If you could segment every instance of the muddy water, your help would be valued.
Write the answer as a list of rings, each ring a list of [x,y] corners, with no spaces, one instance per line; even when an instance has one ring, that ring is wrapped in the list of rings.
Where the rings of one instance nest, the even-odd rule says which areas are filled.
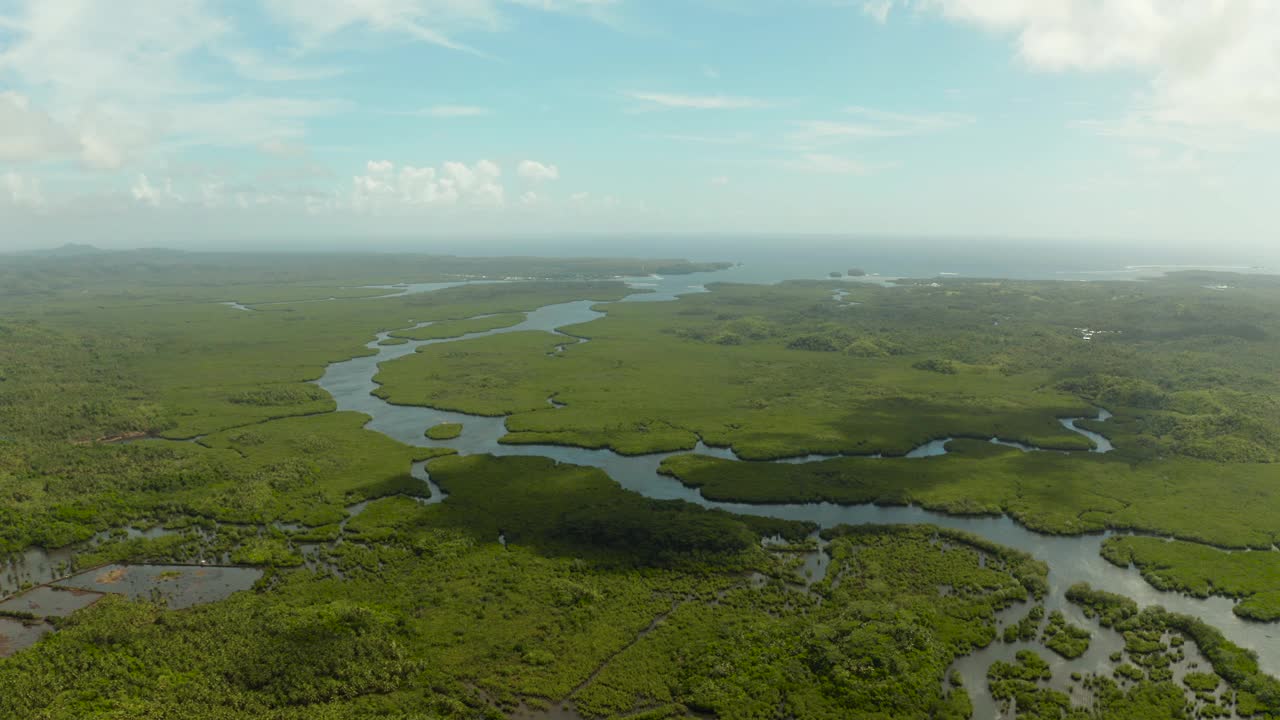
[[[110,538],[113,533],[123,532],[127,538],[156,538],[170,533],[160,527],[155,527],[147,530],[140,530],[135,528],[99,533],[85,543],[52,550],[37,547],[33,547],[6,558],[0,558],[0,599],[14,594],[26,587],[44,584],[70,574],[75,570],[72,566],[73,556],[87,547],[92,547]]]
[[[6,657],[14,653],[32,646],[43,636],[53,631],[52,626],[42,621],[26,621],[4,617],[0,617],[0,658]]]
[[[57,587],[41,586],[0,603],[0,611],[29,613],[39,618],[52,617],[65,617],[98,601],[103,597],[103,593]]]
[[[1052,610],[1061,610],[1069,622],[1092,632],[1089,649],[1077,659],[1066,659],[1036,641],[1003,642],[999,638],[988,646],[954,662],[948,672],[957,671],[969,692],[974,709],[973,720],[1003,720],[1015,717],[1011,707],[1007,712],[986,690],[988,668],[997,661],[1015,663],[1017,652],[1024,650],[1033,651],[1049,664],[1053,678],[1039,685],[1068,694],[1074,705],[1089,706],[1092,702],[1092,692],[1071,678],[1072,674],[1111,676],[1119,664],[1110,660],[1111,654],[1124,651],[1125,641],[1121,634],[1100,625],[1097,620],[1085,617],[1078,607],[1064,602],[1059,598],[1050,598],[1046,606],[1046,619]],[[1174,683],[1182,687],[1181,679],[1191,670],[1206,671],[1210,669],[1208,661],[1193,643],[1183,645],[1184,658],[1170,665]],[[998,613],[1000,627],[1016,623],[1030,610],[1028,605],[1017,605]],[[1186,691],[1187,700],[1195,702],[1194,693]]]
[[[587,322],[601,316],[588,300],[545,307],[529,313],[527,321],[512,327],[450,339],[413,342],[398,346],[378,346],[384,332],[368,344],[378,354],[332,364],[317,383],[334,396],[339,410],[364,412],[373,418],[367,426],[409,445],[451,447],[464,454],[524,455],[545,456],[561,462],[601,468],[623,487],[654,499],[681,499],[703,506],[744,514],[814,522],[823,528],[843,524],[930,523],[973,533],[998,543],[1023,550],[1050,564],[1049,609],[1068,609],[1062,593],[1072,584],[1083,581],[1103,590],[1127,595],[1143,605],[1160,604],[1172,611],[1197,616],[1222,630],[1233,642],[1258,652],[1262,669],[1273,674],[1280,673],[1280,626],[1246,623],[1231,612],[1233,601],[1223,598],[1202,599],[1158,591],[1144,581],[1135,569],[1114,567],[1099,555],[1103,534],[1067,537],[1036,534],[1003,517],[973,517],[938,514],[915,507],[843,506],[831,504],[747,504],[708,501],[698,491],[657,473],[660,462],[674,453],[627,457],[609,451],[553,446],[503,445],[498,441],[506,432],[504,418],[476,416],[427,408],[391,405],[371,394],[377,387],[373,380],[379,364],[415,352],[418,347],[491,335],[534,330],[557,332],[557,328]],[[709,278],[687,278],[643,280],[648,294],[630,296],[626,301],[664,301],[689,292],[706,291],[700,285]],[[460,439],[433,442],[423,436],[424,429],[439,422],[461,422],[466,427]],[[1076,419],[1063,419],[1062,425],[1093,440],[1095,452],[1108,452],[1112,445],[1101,435],[1076,427]],[[912,450],[912,457],[927,457],[945,452],[945,439]],[[699,445],[693,452],[732,458],[732,451]],[[812,461],[818,459],[808,456],[790,461]],[[1097,419],[1104,420],[1110,415],[1103,410]],[[1068,616],[1080,619],[1074,609]],[[552,402],[546,411],[556,411]]]
[[[120,594],[132,599],[164,601],[170,609],[180,609],[221,600],[236,592],[250,589],[264,573],[257,568],[177,565],[110,565],[80,574],[59,582],[58,586],[99,592]]]

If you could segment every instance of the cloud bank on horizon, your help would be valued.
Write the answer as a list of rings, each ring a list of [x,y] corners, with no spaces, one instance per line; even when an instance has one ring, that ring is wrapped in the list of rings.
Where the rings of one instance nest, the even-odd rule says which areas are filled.
[[[0,0],[0,225],[0,249],[75,241],[122,246],[330,236],[595,231],[862,233],[1123,237],[1137,240],[1265,247],[1277,244],[1280,218],[1272,209],[1280,156],[1280,3],[1265,0],[691,0],[680,7],[621,0],[279,0],[229,4],[208,0]]]

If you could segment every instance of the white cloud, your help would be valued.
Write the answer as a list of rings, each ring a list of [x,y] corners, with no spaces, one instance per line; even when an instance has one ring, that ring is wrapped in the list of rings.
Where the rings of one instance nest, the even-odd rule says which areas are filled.
[[[274,83],[327,79],[344,74],[344,70],[340,67],[324,66],[312,67],[299,65],[292,63],[282,63],[265,57],[259,52],[249,49],[238,49],[226,52],[226,57],[241,77],[256,81]]]
[[[33,107],[25,96],[11,92],[0,92],[0,161],[28,161],[41,160],[74,151],[77,146],[75,139],[46,113]]]
[[[19,0],[5,5],[16,9],[0,15],[0,24],[7,26],[10,38],[0,55],[0,68],[19,77],[30,86],[52,88],[61,96],[77,100],[106,97],[135,99],[160,95],[192,93],[205,89],[206,83],[193,83],[181,61],[201,49],[213,46],[229,32],[229,24],[220,13],[210,11],[200,0],[132,0],[120,3],[105,3],[94,0]]]
[[[335,114],[347,108],[347,104],[339,100],[318,100],[244,95],[215,101],[176,104],[165,113],[170,129],[170,135],[187,144],[222,146],[260,146],[264,143],[298,138],[304,136],[307,120]]]
[[[539,197],[537,193],[533,191],[527,191],[520,196],[520,204],[524,206],[532,206],[538,203]]]
[[[392,33],[449,49],[480,55],[484,53],[456,39],[458,35],[479,31],[496,32],[510,25],[505,10],[509,6],[551,13],[579,13],[608,24],[613,21],[609,9],[619,4],[618,0],[359,0],[267,0],[266,7],[276,20],[290,29],[307,48],[317,47],[333,35],[352,30]]]
[[[85,166],[96,169],[116,169],[129,164],[163,142],[176,139],[180,145],[254,145],[269,137],[301,135],[307,118],[338,111],[341,103],[290,99],[273,90],[271,97],[258,97],[213,81],[225,70],[254,80],[280,82],[333,75],[333,68],[311,68],[277,62],[257,52],[235,47],[237,31],[227,11],[206,0],[132,0],[118,4],[91,0],[17,0],[0,6],[0,27],[4,28],[6,42],[0,45],[0,73],[48,109],[46,116],[67,138],[52,144],[46,127],[42,154],[78,155]],[[21,136],[6,131],[16,105],[9,97],[0,113],[0,135],[31,150],[30,125]]]
[[[787,167],[795,171],[825,174],[858,175],[864,175],[876,168],[853,159],[828,154],[814,153],[808,153],[801,156],[798,160],[788,163]]]
[[[0,93],[0,160],[34,162],[78,156],[85,166],[94,169],[116,169],[123,165],[127,158],[150,139],[153,130],[140,125],[138,119],[106,105],[95,105],[78,114],[69,127],[54,120],[48,113],[33,106],[27,97],[13,92]]]
[[[145,174],[139,174],[131,190],[132,197],[139,203],[153,207],[162,207],[180,204],[184,202],[184,198],[174,190],[172,180],[167,177],[162,185],[153,185]]]
[[[486,116],[491,112],[486,108],[477,106],[459,105],[437,105],[409,114],[438,118],[452,118]]]
[[[269,138],[259,143],[258,147],[265,154],[278,157],[297,157],[306,155],[308,152],[307,147],[303,143],[294,142],[281,138]]]
[[[139,154],[161,134],[156,119],[142,116],[137,113],[114,106],[97,105],[81,113],[77,121],[82,161],[86,167],[101,170],[109,170],[121,168],[131,159]]]
[[[367,163],[365,175],[354,177],[351,204],[354,209],[366,212],[391,211],[422,207],[463,205],[497,207],[505,204],[505,190],[501,182],[501,169],[492,161],[482,160],[470,166],[457,162],[444,162],[440,168],[405,166],[396,171],[396,165],[390,161],[371,161]]]
[[[726,176],[717,176],[710,179],[710,184],[714,186],[725,186],[730,184],[730,179]]]
[[[553,164],[544,164],[536,161],[528,160],[524,160],[519,163],[517,170],[518,175],[524,178],[537,181],[550,181],[559,179],[560,174],[557,166]]]
[[[1133,70],[1148,76],[1148,88],[1135,99],[1133,113],[1137,121],[1155,129],[1159,125],[1212,127],[1235,132],[1280,132],[1280,2],[1263,0],[896,0],[895,4],[877,0],[863,3],[868,13],[887,18],[891,4],[938,13],[947,18],[1015,36],[1020,58],[1031,68],[1046,71],[1086,71]]]
[[[10,204],[16,207],[32,209],[38,209],[44,207],[45,203],[40,181],[34,178],[29,178],[14,172],[7,172],[0,176],[0,188],[5,192],[3,198]]]
[[[972,116],[952,113],[909,114],[883,111],[862,107],[849,107],[844,112],[854,117],[855,121],[806,121],[797,123],[798,130],[790,136],[793,141],[804,143],[846,140],[900,137],[939,132],[971,124],[976,120]]]
[[[738,145],[748,143],[756,138],[753,134],[745,132],[737,132],[720,135],[669,134],[658,135],[659,138],[681,142],[715,145]]]
[[[863,5],[864,12],[875,19],[882,24],[887,22],[890,12],[895,4],[896,0],[864,0]]]
[[[716,95],[691,95],[650,92],[638,92],[634,91],[625,93],[627,97],[650,104],[668,108],[701,109],[743,109],[769,107],[769,103],[759,98]]]
[[[480,0],[363,0],[357,3],[346,0],[267,0],[266,7],[276,20],[290,28],[307,47],[315,47],[335,34],[354,28],[401,34],[421,41],[451,49],[476,52],[473,48],[452,39],[451,32],[472,29],[496,29],[500,17],[493,3]]]

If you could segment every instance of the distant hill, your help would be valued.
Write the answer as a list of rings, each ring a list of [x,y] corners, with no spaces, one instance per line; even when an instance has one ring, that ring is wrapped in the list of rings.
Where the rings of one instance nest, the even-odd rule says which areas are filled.
[[[57,248],[22,251],[16,254],[32,256],[51,257],[77,257],[96,254],[107,253],[108,251],[89,244],[67,243]]]

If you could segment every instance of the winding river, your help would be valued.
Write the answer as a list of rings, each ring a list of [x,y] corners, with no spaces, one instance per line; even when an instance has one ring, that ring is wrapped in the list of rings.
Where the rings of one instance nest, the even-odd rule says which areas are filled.
[[[340,410],[362,412],[372,417],[367,427],[406,444],[455,448],[461,454],[528,455],[549,457],[560,462],[601,468],[622,487],[653,499],[677,499],[734,513],[813,522],[824,528],[842,524],[903,524],[926,523],[967,531],[997,543],[1026,551],[1050,565],[1050,590],[1045,602],[1046,610],[1062,610],[1070,621],[1093,630],[1098,645],[1109,631],[1102,630],[1064,599],[1065,590],[1075,582],[1087,582],[1096,588],[1128,596],[1142,605],[1161,604],[1170,611],[1197,616],[1219,629],[1233,642],[1256,651],[1263,671],[1280,674],[1280,627],[1247,622],[1232,613],[1233,601],[1219,596],[1205,599],[1156,590],[1144,580],[1136,569],[1115,567],[1100,556],[1102,541],[1111,533],[1076,536],[1053,536],[1030,531],[1007,517],[951,516],[914,507],[883,507],[874,505],[798,504],[752,504],[709,501],[700,492],[656,471],[662,460],[679,452],[626,457],[610,451],[546,445],[504,445],[498,441],[506,432],[504,417],[484,417],[423,407],[392,405],[373,395],[378,364],[414,353],[419,347],[511,332],[542,331],[560,334],[559,328],[603,317],[589,300],[546,306],[529,313],[525,321],[515,326],[452,338],[385,346],[377,344],[389,335],[383,332],[367,345],[376,354],[331,364],[317,384],[333,395]],[[682,294],[705,291],[702,277],[645,278],[644,293],[630,296],[623,302],[671,301]],[[986,650],[957,662],[971,690],[984,686],[981,676],[988,662],[1011,651],[998,642]],[[423,436],[425,428],[441,422],[464,423],[464,433],[454,440],[434,441]],[[1075,419],[1063,419],[1063,425],[1094,440],[1096,453],[1112,449],[1105,437],[1075,426]],[[945,453],[945,440],[936,440],[912,451],[912,458]],[[975,693],[976,718],[996,717],[992,706]],[[731,450],[698,445],[694,452],[733,459]],[[784,462],[814,462],[827,456],[805,456]],[[1066,673],[1079,668],[1079,661],[1065,665]],[[415,468],[415,473],[426,480],[425,470]],[[1103,410],[1098,418],[1104,420],[1110,415]],[[565,336],[567,346],[578,340]],[[1093,651],[1083,661],[1097,657]]]

